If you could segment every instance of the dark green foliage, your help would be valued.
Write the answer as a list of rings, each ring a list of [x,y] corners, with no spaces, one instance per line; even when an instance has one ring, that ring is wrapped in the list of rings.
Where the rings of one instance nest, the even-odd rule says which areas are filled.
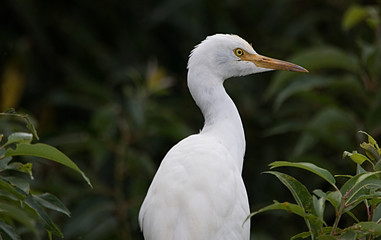
[[[7,140],[0,145],[0,196],[2,197],[0,201],[0,235],[1,239],[12,239],[33,238],[27,234],[32,233],[36,239],[42,238],[39,230],[42,226],[47,232],[51,240],[53,235],[63,237],[62,232],[52,220],[46,210],[51,210],[63,213],[70,217],[70,212],[60,200],[55,196],[49,193],[37,193],[35,189],[31,189],[30,182],[33,178],[32,163],[29,162],[25,163],[13,160],[13,157],[20,156],[33,156],[43,158],[57,162],[70,168],[80,173],[91,187],[91,184],[89,180],[76,164],[70,160],[67,156],[54,147],[40,143],[32,144],[34,134],[22,132],[16,132],[7,136]],[[7,113],[0,113],[0,117],[6,117],[23,118],[26,122],[27,128],[37,136],[37,133],[28,116],[15,113],[5,112]],[[21,175],[17,175],[17,171],[29,175],[29,179]],[[0,143],[4,136],[0,133]],[[24,228],[28,230],[21,230]]]
[[[72,212],[71,219],[62,214],[49,214],[67,239],[142,239],[137,220],[138,210],[152,178],[165,153],[182,138],[197,131],[203,126],[201,114],[191,98],[186,85],[186,62],[191,49],[207,36],[218,32],[238,34],[251,43],[260,54],[293,62],[309,69],[309,74],[296,74],[285,72],[266,73],[227,81],[225,86],[238,107],[245,127],[247,146],[243,176],[249,193],[251,209],[259,209],[273,199],[293,199],[271,176],[259,174],[267,169],[267,165],[276,161],[309,162],[335,173],[346,173],[356,170],[339,157],[345,149],[355,149],[355,143],[363,140],[354,134],[362,128],[378,140],[381,132],[381,97],[380,84],[381,58],[380,1],[334,0],[276,0],[268,1],[194,0],[62,1],[35,2],[20,0],[5,0],[0,5],[0,112],[12,107],[34,116],[30,123],[36,124],[41,142],[57,147],[74,161],[92,180],[93,190],[81,182],[76,172],[59,168],[56,163],[43,164],[37,158],[33,158],[33,190],[54,193]],[[282,215],[260,214],[252,220],[252,237],[256,239],[287,239],[299,232],[309,230],[298,219]],[[293,176],[309,189],[322,189],[333,184],[318,178],[300,178],[303,171],[288,167],[285,174]],[[0,131],[5,137],[14,132],[26,132],[24,119],[8,121],[0,120]],[[28,173],[30,161],[8,166]],[[327,193],[327,201],[335,203],[337,197],[334,192]],[[327,219],[327,224],[336,218],[326,211]],[[321,205],[323,195],[312,201]],[[335,184],[341,185],[345,178],[338,178]],[[8,231],[6,226],[0,225],[3,232]],[[321,222],[322,212],[316,211]],[[374,162],[376,170],[381,167]]]
[[[332,185],[333,191],[329,191],[325,192],[319,189],[313,191],[314,195],[310,194],[304,185],[294,178],[284,173],[271,171],[267,172],[276,176],[291,192],[297,204],[283,203],[276,202],[251,214],[250,217],[268,210],[285,210],[295,214],[304,218],[310,232],[296,235],[290,239],[340,239],[344,240],[349,239],[363,239],[370,240],[377,239],[381,234],[381,216],[374,213],[381,207],[381,172],[374,168],[381,159],[381,150],[376,142],[371,136],[364,132],[368,137],[368,141],[360,144],[367,156],[361,154],[356,152],[352,154],[344,151],[344,157],[349,156],[357,165],[357,172],[354,176],[346,175],[349,179],[339,188],[335,183],[336,182],[332,174],[326,170],[309,163],[275,162],[270,164],[271,168],[284,167],[284,166],[300,168],[307,170],[321,177]],[[332,226],[327,224],[324,219],[327,200],[334,208],[335,216],[335,220]],[[351,212],[360,204],[365,205],[366,217],[365,221],[358,221],[362,218]],[[338,228],[340,220],[344,214],[347,214],[356,221],[352,224]],[[370,163],[374,167],[367,171],[360,166],[365,162]],[[361,163],[357,160],[361,157]]]

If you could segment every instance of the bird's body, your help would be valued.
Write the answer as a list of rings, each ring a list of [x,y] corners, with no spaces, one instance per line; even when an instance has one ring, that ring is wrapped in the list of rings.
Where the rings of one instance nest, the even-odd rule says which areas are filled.
[[[241,173],[225,146],[217,141],[213,136],[202,135],[193,135],[183,140],[172,148],[165,157],[153,181],[146,199],[151,199],[142,206],[146,211],[141,218],[145,239],[149,240],[153,239],[158,240],[171,239],[187,240],[200,239],[224,239],[228,240],[239,239],[249,239],[249,228],[247,223],[244,230],[241,225],[249,213],[246,191],[241,177]],[[234,221],[239,218],[242,221]]]
[[[205,119],[204,127],[199,134],[192,135],[182,140],[171,149],[164,158],[152,182],[139,214],[139,222],[146,240],[248,240],[250,236],[250,221],[244,222],[249,213],[249,205],[246,190],[241,176],[245,149],[245,140],[243,127],[237,108],[223,87],[224,80],[234,76],[240,76],[275,69],[281,69],[293,71],[306,71],[298,66],[289,63],[260,56],[253,49],[246,41],[235,35],[216,34],[207,38],[193,50],[188,65],[188,86],[196,104],[200,107]]]

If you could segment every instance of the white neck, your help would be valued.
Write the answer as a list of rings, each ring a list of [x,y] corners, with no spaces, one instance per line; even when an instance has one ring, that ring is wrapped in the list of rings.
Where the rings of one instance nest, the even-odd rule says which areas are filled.
[[[206,70],[206,68],[199,68],[195,69],[189,68],[188,75],[188,86],[192,96],[204,115],[205,123],[203,128],[200,134],[207,134],[213,136],[226,147],[234,159],[237,159],[237,167],[242,171],[243,160],[245,149],[245,138],[242,123],[237,109],[234,103],[226,92],[223,86],[223,80]]]

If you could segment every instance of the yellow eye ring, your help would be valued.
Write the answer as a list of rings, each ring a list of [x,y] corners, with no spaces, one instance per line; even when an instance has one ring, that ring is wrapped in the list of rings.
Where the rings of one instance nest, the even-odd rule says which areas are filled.
[[[234,51],[235,55],[239,57],[240,57],[244,55],[244,50],[240,48],[236,48]]]

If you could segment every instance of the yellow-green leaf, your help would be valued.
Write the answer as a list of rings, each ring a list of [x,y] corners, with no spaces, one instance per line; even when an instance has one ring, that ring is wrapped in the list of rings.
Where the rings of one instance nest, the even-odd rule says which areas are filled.
[[[7,141],[3,147],[4,147],[10,144],[15,143],[25,143],[30,144],[33,139],[33,135],[30,133],[20,132],[16,132],[9,135]]]
[[[360,22],[367,18],[368,14],[366,8],[363,8],[365,7],[355,5],[355,6],[350,7],[346,12],[344,16],[342,24],[344,29],[347,30],[349,30]]]
[[[54,161],[61,164],[66,166],[76,171],[81,174],[85,181],[92,187],[90,180],[87,177],[79,168],[74,162],[63,153],[56,148],[49,145],[40,143],[34,144],[26,144],[20,143],[22,144],[17,144],[16,149],[8,148],[5,153],[5,156],[32,156],[39,157]]]
[[[368,161],[373,165],[372,161],[362,154],[355,152],[349,153],[351,152],[345,151],[344,150],[343,157],[344,159],[347,156],[351,158],[351,160],[355,162],[356,163],[361,165],[363,162]]]

